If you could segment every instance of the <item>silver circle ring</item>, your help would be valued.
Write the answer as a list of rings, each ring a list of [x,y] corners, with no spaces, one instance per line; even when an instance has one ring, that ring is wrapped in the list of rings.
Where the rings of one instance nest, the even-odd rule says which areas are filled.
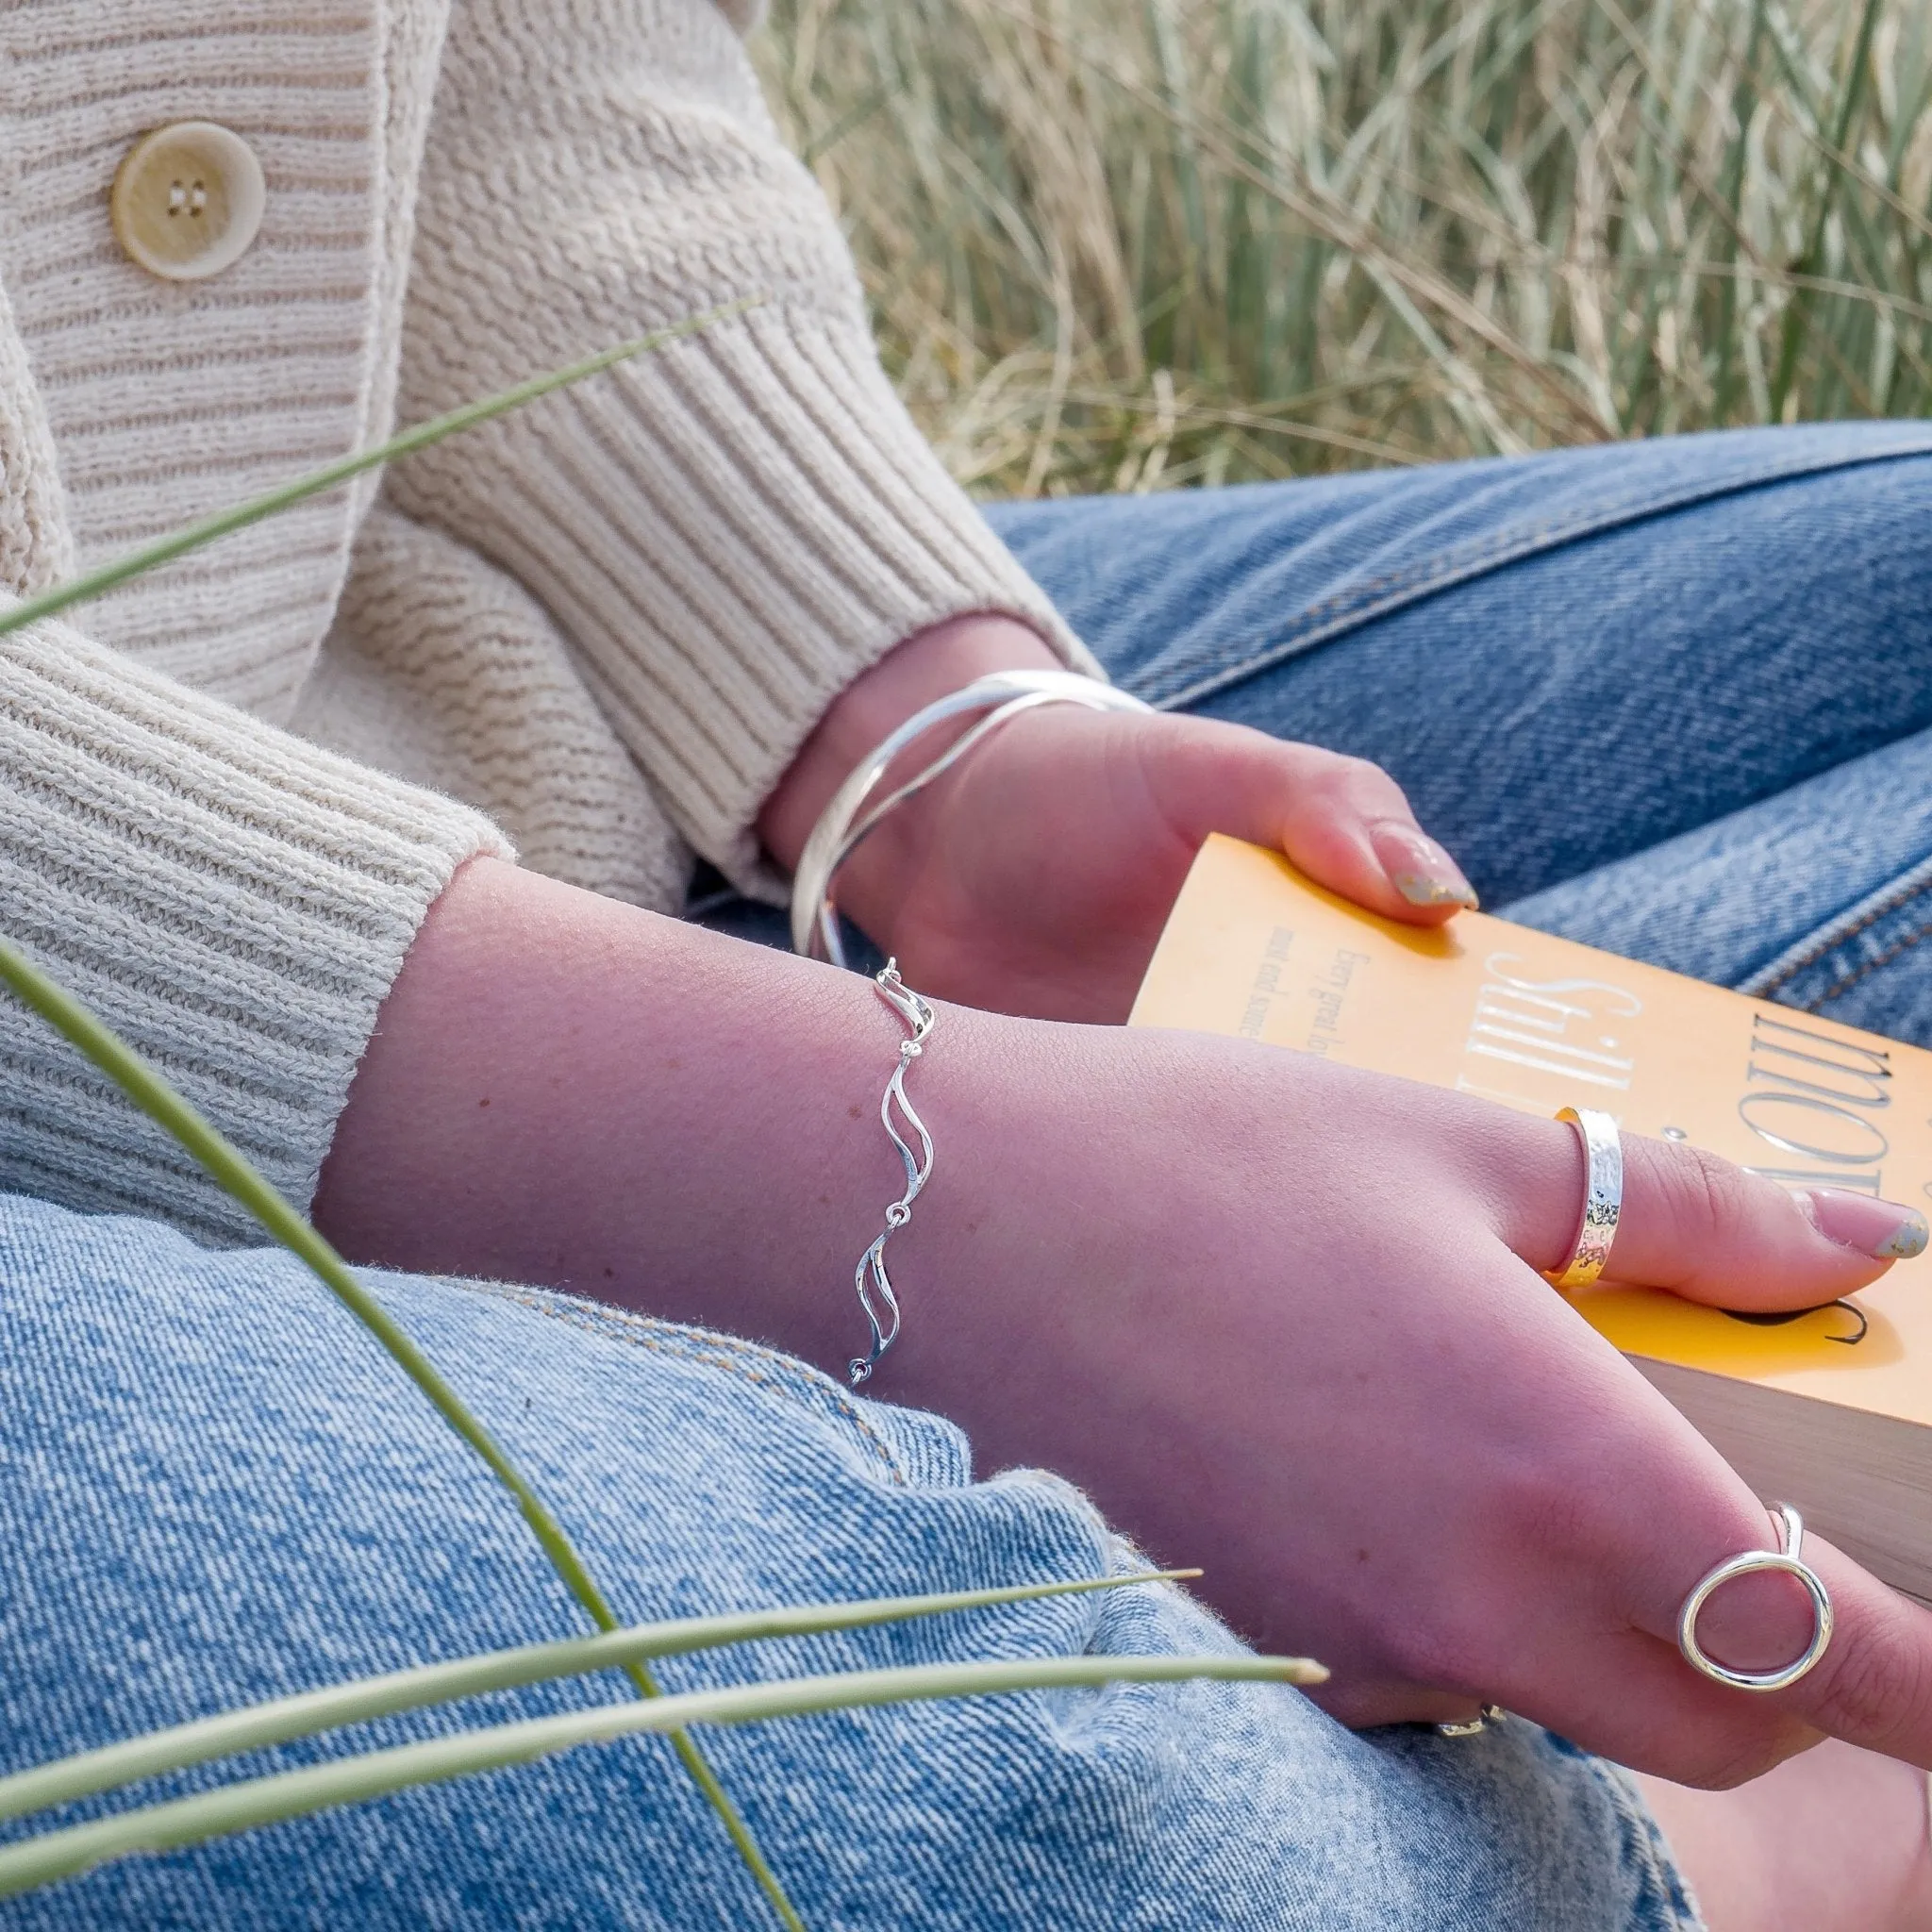
[[[1744,1551],[1716,1565],[1687,1595],[1677,1620],[1677,1645],[1686,1661],[1707,1677],[1729,1688],[1762,1693],[1782,1690],[1805,1678],[1824,1656],[1832,1638],[1836,1614],[1825,1584],[1801,1557],[1804,1526],[1798,1511],[1787,1503],[1774,1506],[1778,1524],[1780,1551]],[[1809,1596],[1813,1616],[1813,1635],[1802,1654],[1789,1665],[1764,1672],[1739,1672],[1715,1661],[1703,1650],[1697,1637],[1697,1618],[1717,1589],[1741,1575],[1762,1573],[1785,1574],[1797,1578]]]
[[[1576,1127],[1585,1155],[1585,1186],[1582,1211],[1569,1258],[1560,1269],[1545,1273],[1555,1287],[1567,1291],[1591,1287],[1600,1277],[1608,1259],[1620,1220],[1624,1191],[1624,1162],[1619,1126],[1614,1117],[1600,1110],[1565,1107],[1555,1117]]]

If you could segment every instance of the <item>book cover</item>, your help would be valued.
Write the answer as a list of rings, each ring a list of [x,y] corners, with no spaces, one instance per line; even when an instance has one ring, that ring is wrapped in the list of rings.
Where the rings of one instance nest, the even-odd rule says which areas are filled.
[[[1229,1034],[1457,1090],[1546,1117],[1567,1104],[1608,1111],[1626,1131],[1687,1140],[1792,1187],[1833,1185],[1923,1207],[1932,1200],[1932,1054],[1477,913],[1428,931],[1378,918],[1315,886],[1277,855],[1219,836],[1202,848],[1152,960],[1129,1024]],[[1794,1316],[1732,1315],[1656,1291],[1600,1287],[1571,1297],[1585,1317],[1624,1353],[1921,1425],[1932,1424],[1932,1255],[1898,1264],[1871,1292]]]

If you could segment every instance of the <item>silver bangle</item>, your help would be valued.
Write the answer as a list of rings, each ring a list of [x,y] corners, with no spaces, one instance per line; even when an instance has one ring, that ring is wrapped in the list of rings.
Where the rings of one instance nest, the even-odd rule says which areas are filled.
[[[1147,711],[1153,708],[1122,690],[1076,673],[1044,669],[1006,671],[988,675],[920,709],[899,725],[851,774],[824,808],[804,847],[794,875],[791,905],[791,942],[795,953],[847,966],[831,884],[841,865],[887,815],[943,774],[1012,716],[1046,704],[1074,703],[1100,711]],[[859,811],[901,752],[937,724],[974,710],[988,713],[949,746],[943,754],[859,818]]]
[[[906,1186],[903,1195],[885,1208],[885,1227],[861,1257],[855,1274],[855,1290],[873,1337],[866,1356],[850,1358],[847,1373],[855,1389],[867,1381],[900,1332],[900,1306],[885,1263],[884,1251],[891,1235],[910,1222],[912,1206],[931,1175],[934,1158],[933,1137],[905,1094],[904,1082],[908,1065],[921,1055],[937,1018],[932,1006],[905,985],[892,960],[874,979],[877,993],[908,1028],[909,1037],[900,1042],[898,1062],[888,1082],[880,1105],[880,1119],[905,1163]],[[895,1108],[917,1137],[917,1156],[894,1121]]]

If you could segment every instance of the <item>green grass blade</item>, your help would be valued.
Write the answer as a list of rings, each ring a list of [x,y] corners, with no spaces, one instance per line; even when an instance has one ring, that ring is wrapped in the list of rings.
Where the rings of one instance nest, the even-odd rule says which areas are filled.
[[[1757,107],[1757,69],[1764,39],[1768,0],[1752,0],[1750,22],[1730,106],[1736,128],[1726,153],[1720,192],[1728,219],[1724,242],[1724,260],[1731,268],[1738,264],[1743,218],[1742,194],[1750,126]],[[1728,425],[1735,403],[1738,299],[1738,277],[1728,275],[1722,283],[1715,337],[1717,358],[1712,412],[1715,423]]]
[[[27,1839],[0,1850],[0,1898],[76,1875],[105,1861],[135,1852],[158,1853],[420,1786],[530,1762],[579,1745],[703,1724],[739,1724],[893,1703],[1052,1689],[1098,1688],[1116,1682],[1160,1683],[1202,1679],[1315,1684],[1328,1674],[1311,1660],[1277,1657],[1081,1657],[908,1667],[808,1677],[673,1696],[460,1732],[448,1738],[358,1756],[242,1783]]]
[[[1842,170],[1833,157],[1845,151],[1869,74],[1871,49],[1880,9],[1880,0],[1866,0],[1843,83],[1821,184],[1806,253],[1795,266],[1802,275],[1824,273],[1825,238],[1842,179]],[[1771,386],[1774,421],[1781,421],[1798,367],[1800,353],[1811,324],[1812,302],[1808,291],[1800,289],[1791,293],[1783,321],[1779,359]]]
[[[501,1448],[417,1345],[356,1278],[329,1243],[271,1187],[241,1152],[105,1024],[9,944],[0,940],[0,980],[121,1089],[137,1108],[169,1133],[275,1241],[296,1255],[388,1352],[459,1438],[468,1444],[508,1491],[553,1568],[601,1631],[618,1628],[620,1622],[564,1530]],[[672,1745],[712,1807],[789,1932],[804,1932],[803,1924],[728,1796],[690,1738],[674,1731]],[[645,1663],[638,1660],[625,1667],[636,1688],[648,1699],[661,1694]]]
[[[190,1766],[260,1749],[336,1728],[531,1684],[593,1674],[635,1661],[753,1641],[852,1629],[895,1621],[1180,1579],[1199,1572],[1170,1571],[978,1591],[802,1606],[663,1622],[606,1632],[592,1638],[523,1646],[346,1682],[224,1713],[62,1758],[0,1779],[0,1822]]]
[[[387,463],[500,417],[547,395],[750,311],[767,298],[756,297],[737,301],[602,351],[403,430],[382,443],[360,450],[249,501],[213,513],[64,584],[56,585],[0,612],[1,636],[104,593],[175,559]]]

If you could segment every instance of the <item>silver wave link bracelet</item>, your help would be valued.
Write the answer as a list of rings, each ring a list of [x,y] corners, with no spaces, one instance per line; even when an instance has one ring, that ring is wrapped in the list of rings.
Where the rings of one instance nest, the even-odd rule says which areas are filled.
[[[855,1273],[855,1290],[873,1336],[868,1353],[848,1361],[848,1374],[855,1389],[869,1380],[879,1360],[896,1341],[901,1324],[900,1306],[886,1265],[885,1249],[892,1234],[909,1223],[913,1205],[932,1174],[935,1151],[932,1136],[905,1092],[905,1079],[909,1064],[921,1055],[937,1018],[932,1006],[905,984],[892,960],[874,976],[875,991],[909,1030],[909,1037],[900,1042],[898,1061],[888,1082],[880,1105],[881,1122],[903,1159],[906,1176],[905,1192],[884,1209],[885,1227],[864,1253]],[[900,1118],[917,1138],[918,1153],[900,1131]]]
[[[794,876],[790,907],[793,951],[847,967],[832,884],[840,868],[886,816],[954,766],[1014,715],[1047,705],[1068,703],[1101,711],[1148,711],[1153,708],[1121,690],[1077,673],[1044,669],[992,673],[917,711],[893,731],[852,772],[824,809],[803,849]],[[934,1140],[905,1093],[906,1070],[922,1053],[936,1018],[931,1005],[905,984],[891,960],[874,979],[875,990],[909,1030],[881,1101],[880,1119],[905,1163],[906,1191],[885,1210],[885,1227],[863,1255],[855,1273],[855,1290],[873,1336],[868,1353],[847,1362],[853,1387],[866,1383],[901,1331],[901,1307],[884,1259],[890,1236],[910,1221],[912,1205],[932,1174]],[[859,813],[897,757],[935,725],[975,711],[985,713],[938,758],[859,817]],[[918,1152],[900,1131],[896,1115],[916,1136]]]

